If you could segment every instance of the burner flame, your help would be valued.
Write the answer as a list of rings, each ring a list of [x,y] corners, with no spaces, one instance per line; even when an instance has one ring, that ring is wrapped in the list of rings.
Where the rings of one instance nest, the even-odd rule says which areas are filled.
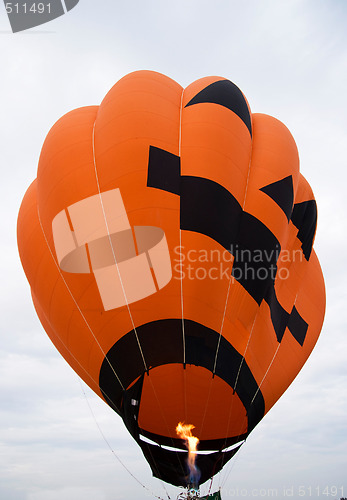
[[[197,487],[200,477],[200,472],[196,464],[196,459],[197,447],[199,442],[198,438],[192,435],[192,430],[196,427],[191,424],[185,424],[180,421],[176,428],[176,433],[180,438],[185,440],[188,451],[188,460],[187,462],[189,470],[189,484]]]

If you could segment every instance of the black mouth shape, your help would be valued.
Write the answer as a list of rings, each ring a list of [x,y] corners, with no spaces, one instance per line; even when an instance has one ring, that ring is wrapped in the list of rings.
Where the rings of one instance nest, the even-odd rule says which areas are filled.
[[[184,351],[185,353],[185,364],[204,367],[225,381],[239,397],[247,413],[248,425],[247,431],[244,435],[211,440],[200,440],[199,450],[220,450],[207,455],[203,455],[198,458],[198,465],[202,473],[201,484],[219,471],[223,466],[238,450],[239,446],[230,451],[222,450],[244,439],[264,416],[265,406],[263,395],[244,358],[226,339],[214,330],[192,320],[184,319],[184,347],[182,332],[182,320],[176,318],[154,321],[137,327],[136,332],[130,331],[114,344],[107,354],[100,370],[99,383],[100,389],[107,402],[123,419],[126,426],[133,437],[139,444],[155,476],[173,484],[186,486],[187,481],[182,472],[182,464],[186,457],[182,455],[182,459],[177,458],[178,453],[161,447],[164,446],[182,448],[182,440],[150,433],[139,428],[137,421],[141,399],[142,385],[146,371],[143,360],[145,359],[149,371],[153,368],[172,363],[184,364]],[[161,446],[156,446],[143,441],[139,435],[145,436]],[[118,381],[113,372],[117,372]],[[216,359],[217,348],[219,353]]]

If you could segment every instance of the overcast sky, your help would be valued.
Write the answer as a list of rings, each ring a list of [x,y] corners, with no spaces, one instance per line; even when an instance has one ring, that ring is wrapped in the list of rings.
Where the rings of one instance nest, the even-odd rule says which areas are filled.
[[[31,302],[30,291],[19,261],[16,240],[16,221],[20,203],[26,189],[35,176],[41,147],[48,130],[61,115],[76,107],[99,103],[115,82],[130,71],[148,69],[164,73],[184,86],[205,75],[222,75],[238,85],[245,94],[253,111],[271,114],[286,123],[298,145],[302,172],[312,186],[318,203],[319,217],[315,248],[323,268],[327,291],[327,313],[321,336],[309,360],[288,390],[253,432],[239,453],[214,481],[214,487],[223,486],[222,499],[257,497],[338,499],[347,495],[347,343],[346,295],[347,217],[346,211],[347,150],[347,0],[80,0],[79,4],[67,14],[47,24],[22,33],[12,34],[4,6],[0,4],[0,126],[2,183],[1,188],[1,260],[0,425],[0,500],[133,500],[150,498],[150,493],[135,481],[117,460],[116,455],[136,477],[154,493],[166,499],[167,493],[160,482],[152,478],[149,467],[126,431],[120,418],[85,387],[54,348],[37,319]],[[177,489],[165,486],[172,499],[179,493]]]

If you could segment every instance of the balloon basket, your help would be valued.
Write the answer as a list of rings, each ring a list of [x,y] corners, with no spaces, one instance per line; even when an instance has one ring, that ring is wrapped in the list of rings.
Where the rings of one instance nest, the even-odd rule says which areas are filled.
[[[201,497],[199,491],[199,489],[194,487],[188,487],[186,491],[180,494],[177,498],[177,500],[221,500],[221,495],[220,490],[212,494],[210,494],[206,496]]]
[[[177,498],[177,500],[201,500],[200,494],[199,492],[199,488],[193,487],[194,486],[190,486],[183,491],[185,492],[180,493]]]

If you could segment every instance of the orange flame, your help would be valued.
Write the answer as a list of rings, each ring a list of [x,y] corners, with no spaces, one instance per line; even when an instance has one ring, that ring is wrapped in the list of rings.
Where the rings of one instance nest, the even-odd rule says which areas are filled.
[[[185,424],[180,421],[176,428],[176,432],[178,436],[186,441],[186,445],[188,449],[188,465],[190,472],[190,480],[194,482],[199,480],[200,473],[195,463],[196,459],[197,446],[199,442],[198,438],[192,435],[192,430],[196,427],[191,424]]]

